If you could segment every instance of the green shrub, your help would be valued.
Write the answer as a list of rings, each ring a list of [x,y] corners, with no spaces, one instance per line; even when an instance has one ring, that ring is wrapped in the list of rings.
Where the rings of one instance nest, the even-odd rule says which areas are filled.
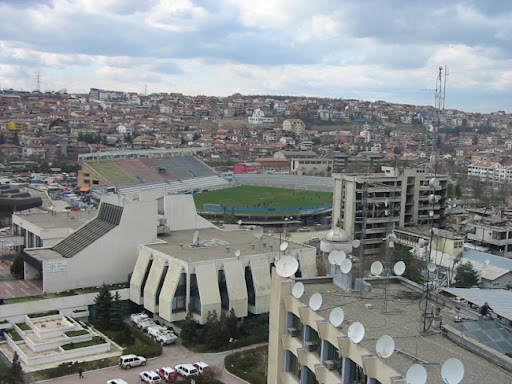
[[[264,365],[267,363],[263,357],[269,347],[265,345],[249,350],[241,351],[228,355],[225,359],[225,366],[228,371],[244,380],[245,380],[253,384],[265,384],[267,381],[264,375]]]
[[[89,334],[89,332],[85,330],[78,330],[76,331],[71,331],[65,332],[65,335],[69,337],[79,336]]]
[[[25,323],[17,323],[16,325],[23,331],[27,331],[31,329],[30,326]]]
[[[51,311],[40,313],[31,314],[30,313],[29,318],[35,318],[49,316],[54,315],[58,315],[59,313],[59,311],[57,310],[53,310]]]

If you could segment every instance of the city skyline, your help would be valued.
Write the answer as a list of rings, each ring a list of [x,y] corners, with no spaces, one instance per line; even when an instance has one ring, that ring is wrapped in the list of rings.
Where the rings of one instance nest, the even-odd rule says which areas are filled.
[[[419,105],[433,105],[435,83],[439,66],[449,66],[445,107],[470,112],[510,111],[510,96],[512,92],[512,54],[511,37],[512,5],[490,1],[484,4],[474,1],[443,2],[353,1],[340,2],[323,0],[308,4],[299,4],[290,0],[264,0],[254,4],[239,0],[209,2],[188,0],[162,1],[111,0],[107,1],[85,0],[36,0],[8,1],[0,3],[0,48],[0,88],[35,90],[38,76],[41,90],[66,90],[73,93],[87,93],[91,87],[132,92],[174,92],[223,96],[239,93],[246,95],[280,95],[362,99]]]

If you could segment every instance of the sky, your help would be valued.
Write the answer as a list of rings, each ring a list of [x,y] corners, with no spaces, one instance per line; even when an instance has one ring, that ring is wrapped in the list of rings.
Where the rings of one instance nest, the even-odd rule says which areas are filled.
[[[512,2],[492,0],[439,1],[435,0],[318,0],[312,1],[282,0],[0,0],[0,89],[35,90],[38,77],[41,90],[87,93],[92,88],[143,93],[178,92],[188,95],[228,96],[233,94],[311,96],[425,105],[435,105],[436,81],[440,66],[446,67],[445,108],[484,113],[500,111],[512,113]]]

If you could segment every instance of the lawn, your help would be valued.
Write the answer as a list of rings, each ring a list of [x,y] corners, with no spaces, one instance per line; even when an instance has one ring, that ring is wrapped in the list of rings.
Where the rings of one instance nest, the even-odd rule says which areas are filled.
[[[303,207],[319,206],[332,204],[332,193],[328,192],[308,191],[300,191],[289,189],[267,187],[247,186],[238,187],[213,191],[194,195],[195,206],[198,210],[202,210],[205,204],[217,204],[223,206],[246,208],[280,208]]]

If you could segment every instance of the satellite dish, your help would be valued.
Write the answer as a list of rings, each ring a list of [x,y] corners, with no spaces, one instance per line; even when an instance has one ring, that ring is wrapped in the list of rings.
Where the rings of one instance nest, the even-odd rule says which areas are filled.
[[[338,307],[337,307],[333,309],[332,309],[329,316],[329,321],[333,326],[337,328],[343,323],[344,319],[344,312],[342,308]]]
[[[440,184],[440,183],[439,179],[434,177],[429,180],[429,186],[433,188],[438,188]]]
[[[241,225],[242,224],[242,220],[240,220],[242,219],[238,220],[238,225]]]
[[[341,272],[347,274],[345,273],[349,273],[352,267],[352,263],[351,260],[346,258],[341,262],[340,267]]]
[[[464,375],[464,367],[461,361],[455,358],[450,358],[444,362],[441,368],[441,376],[444,382],[448,384],[458,384],[462,379]]]
[[[319,293],[315,293],[310,297],[309,302],[309,306],[313,311],[317,311],[322,305],[323,300],[321,294]]]
[[[292,294],[295,298],[299,299],[304,293],[304,284],[301,282],[296,282],[293,287],[292,290]]]
[[[377,354],[381,357],[385,359],[389,358],[392,355],[394,351],[395,345],[393,338],[387,335],[382,335],[377,342],[376,347]]]
[[[427,268],[429,272],[435,272],[436,270],[436,264],[434,263],[431,262],[427,263]]]
[[[346,255],[345,252],[341,251],[338,251],[335,255],[334,259],[336,264],[336,265],[341,266],[341,263],[346,259]]]
[[[371,266],[370,271],[373,276],[380,276],[383,270],[383,266],[381,262],[379,261],[374,261]]]
[[[298,262],[294,257],[290,256],[284,256],[280,258],[280,260],[276,262],[276,270],[280,277],[289,277],[295,274],[298,269],[299,264],[298,263]]]
[[[196,245],[198,243],[199,233],[196,229],[196,231],[194,233],[192,241],[193,244]]]
[[[397,238],[396,234],[393,234],[393,233],[388,236],[388,241],[393,243],[397,242]]]
[[[431,228],[431,235],[436,236],[438,236],[439,233],[439,229],[437,228]]]
[[[329,253],[328,260],[331,265],[335,265],[336,263],[335,259],[336,253],[339,251],[334,250]]]
[[[236,250],[235,253],[235,255],[237,258],[241,255],[241,251],[240,250]]]
[[[487,267],[490,263],[490,259],[486,259],[484,262],[484,263]]]
[[[352,241],[352,247],[357,249],[358,248],[360,247],[360,240],[356,239]]]
[[[397,261],[399,262],[395,263],[393,270],[394,270],[395,275],[400,276],[405,272],[406,268],[406,266],[404,262],[402,261]]]
[[[264,232],[262,227],[258,226],[255,226],[257,227],[254,227],[253,232],[255,237],[257,238],[261,238],[263,234],[263,232]]]
[[[421,248],[425,247],[427,245],[427,241],[425,239],[421,238],[419,239],[418,240],[418,246]]]
[[[422,365],[418,364],[413,364],[408,370],[406,374],[406,378],[407,384],[425,384],[427,380],[427,374],[426,370]]]
[[[358,344],[364,338],[365,330],[363,325],[359,322],[355,322],[350,325],[350,326],[348,330],[348,336],[351,341],[356,344]]]
[[[285,251],[288,247],[289,243],[288,245],[288,242],[284,242],[280,244],[280,249],[281,251]]]

